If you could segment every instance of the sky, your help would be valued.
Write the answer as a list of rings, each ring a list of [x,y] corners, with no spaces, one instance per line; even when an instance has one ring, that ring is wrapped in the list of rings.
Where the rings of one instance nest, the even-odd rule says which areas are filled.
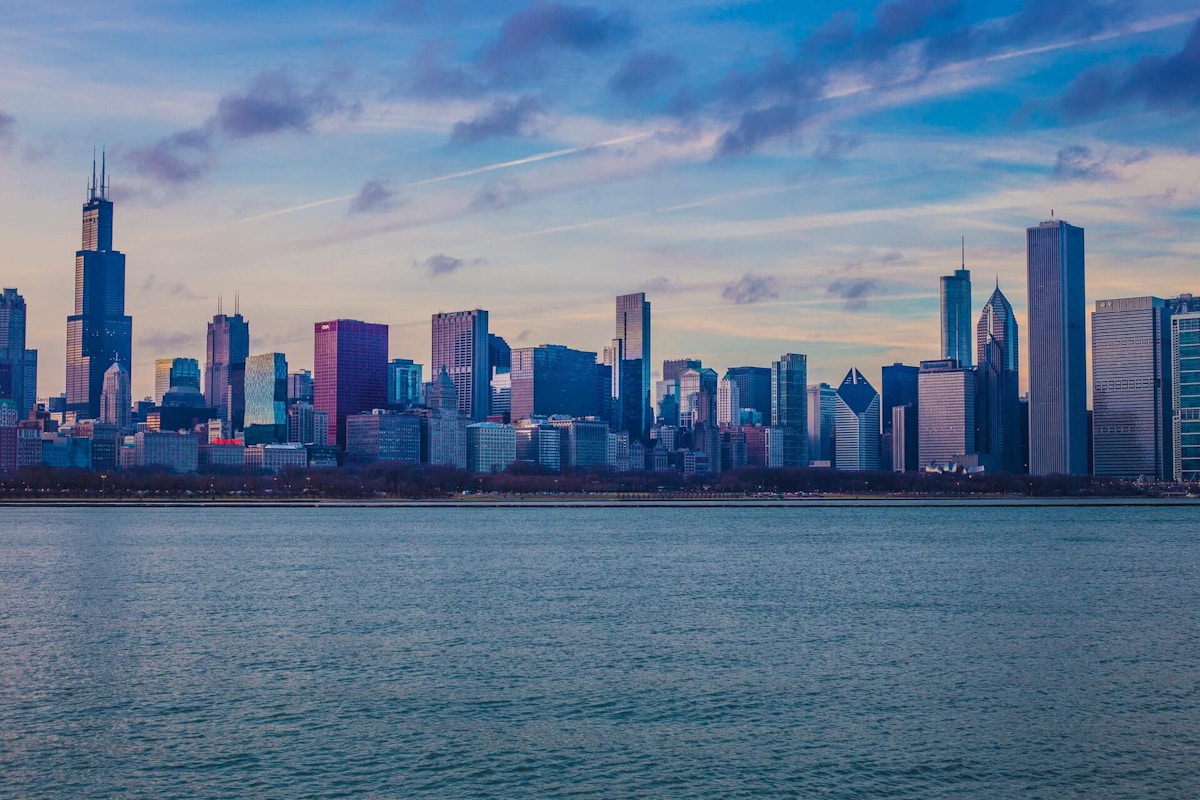
[[[653,359],[699,357],[710,367],[766,365],[788,351],[808,354],[809,380],[836,384],[854,366],[878,386],[881,365],[939,357],[938,277],[960,267],[963,237],[977,315],[998,281],[1026,332],[1024,229],[1053,215],[1087,229],[1087,301],[1147,294],[1168,297],[1200,289],[1200,3],[1111,0],[849,2],[832,9],[792,1],[619,3],[613,2],[375,0],[338,3],[204,0],[48,4],[35,0],[5,0],[0,22],[0,284],[18,288],[29,307],[29,346],[40,350],[39,396],[58,394],[64,387],[65,320],[73,304],[73,264],[94,147],[105,148],[116,209],[115,246],[127,255],[127,311],[134,319],[134,396],[152,394],[155,358],[204,355],[205,327],[222,296],[227,313],[237,297],[251,329],[251,353],[284,351],[292,369],[312,368],[312,323],[337,317],[389,323],[391,355],[428,363],[431,313],[488,308],[491,328],[515,347],[552,343],[598,352],[613,338],[614,295],[645,290],[653,308]]]

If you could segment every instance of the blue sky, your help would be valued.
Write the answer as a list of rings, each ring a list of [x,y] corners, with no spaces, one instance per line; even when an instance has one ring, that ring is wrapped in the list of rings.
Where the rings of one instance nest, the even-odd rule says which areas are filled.
[[[350,3],[111,2],[103,6],[7,0],[0,32],[0,199],[6,255],[0,283],[20,289],[31,307],[30,344],[41,351],[40,394],[62,391],[65,320],[72,302],[73,258],[92,146],[107,145],[117,207],[117,243],[128,256],[127,308],[134,318],[134,393],[149,394],[155,357],[203,355],[205,325],[220,294],[240,297],[255,352],[284,351],[293,369],[312,366],[312,322],[342,316],[389,323],[392,355],[428,362],[430,313],[476,307],[490,309],[492,328],[516,346],[551,342],[597,351],[612,337],[613,294],[645,289],[654,307],[654,359],[692,356],[714,367],[768,363],[786,351],[808,353],[810,379],[835,383],[854,365],[876,383],[881,364],[938,357],[937,277],[957,267],[964,235],[977,312],[997,279],[1025,325],[1024,228],[1054,214],[1088,229],[1088,298],[1200,291],[1200,3],[900,0],[825,8],[788,2],[723,3],[493,2],[402,0]]]

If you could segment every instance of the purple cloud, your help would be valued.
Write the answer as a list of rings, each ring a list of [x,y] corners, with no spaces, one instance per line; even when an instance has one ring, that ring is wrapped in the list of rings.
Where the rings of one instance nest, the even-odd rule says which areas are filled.
[[[496,40],[485,49],[483,64],[494,77],[502,80],[528,77],[548,51],[594,53],[630,40],[636,31],[625,11],[606,12],[597,7],[536,0],[530,5],[506,18]]]
[[[778,298],[780,293],[777,279],[769,275],[758,275],[748,271],[737,281],[726,285],[722,291],[722,297],[736,304],[752,304]]]
[[[846,310],[856,311],[866,309],[869,298],[876,292],[879,285],[877,281],[871,278],[861,277],[837,278],[827,286],[827,296],[843,299]]]
[[[358,194],[350,201],[349,213],[354,214],[388,211],[399,205],[396,193],[385,183],[378,179],[372,179],[364,182]]]
[[[680,60],[670,55],[650,52],[640,52],[632,55],[611,78],[608,84],[610,91],[625,98],[636,98],[645,96],[659,89],[672,78],[682,72],[683,66]]]
[[[544,112],[543,106],[537,99],[530,96],[523,96],[515,100],[502,99],[494,102],[488,109],[465,121],[460,121],[453,126],[450,143],[456,145],[466,145],[492,138],[528,136],[532,125]]]
[[[1090,148],[1080,145],[1073,145],[1060,149],[1057,153],[1053,174],[1056,179],[1066,181],[1092,181],[1113,180],[1116,176],[1101,159],[1093,159]]]

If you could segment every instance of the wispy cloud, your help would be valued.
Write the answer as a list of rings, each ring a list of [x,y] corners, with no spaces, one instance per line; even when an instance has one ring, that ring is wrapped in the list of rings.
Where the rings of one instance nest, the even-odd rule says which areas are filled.
[[[514,100],[508,99],[496,100],[486,109],[470,119],[456,123],[451,132],[450,143],[459,146],[472,144],[494,138],[530,136],[535,121],[545,113],[542,103],[534,97],[525,95]]]
[[[1115,173],[1107,166],[1103,160],[1093,158],[1090,148],[1082,145],[1072,145],[1060,149],[1057,153],[1053,172],[1055,179],[1067,181],[1089,181],[1110,180],[1116,177]]]
[[[636,31],[628,13],[623,11],[606,11],[598,7],[536,0],[532,4],[508,17],[504,22],[497,37],[485,49],[482,64],[496,81],[508,82],[529,79],[544,62],[546,56],[554,52],[595,53],[630,40]]]
[[[727,285],[722,289],[721,296],[725,299],[739,305],[750,304],[776,299],[780,296],[779,280],[772,275],[763,275],[747,272],[738,280]]]
[[[358,193],[350,201],[348,212],[352,214],[358,214],[389,211],[394,209],[401,203],[397,193],[382,180],[377,178],[365,181]]]

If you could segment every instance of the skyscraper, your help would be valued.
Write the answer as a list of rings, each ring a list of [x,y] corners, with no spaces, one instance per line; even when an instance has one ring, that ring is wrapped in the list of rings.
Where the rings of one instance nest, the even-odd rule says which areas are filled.
[[[455,386],[460,410],[469,419],[482,422],[488,415],[491,397],[490,348],[487,310],[475,310],[433,314],[432,322],[431,374],[436,378],[444,367]]]
[[[807,412],[808,416],[809,453],[810,465],[814,462],[827,462],[826,467],[835,461],[834,444],[836,421],[837,391],[826,382],[808,386]]]
[[[882,432],[881,467],[888,468],[898,463],[903,465],[900,471],[917,469],[919,456],[917,416],[919,404],[918,399],[918,378],[919,368],[897,362],[882,368],[881,419]],[[893,431],[893,408],[910,406],[908,414],[902,417],[909,429],[898,433]],[[900,454],[895,453],[897,440],[901,442],[906,450]]]
[[[1027,230],[1028,297],[1029,301],[1030,395],[1029,470],[1032,475],[1087,474],[1087,414],[1085,274],[1084,229],[1053,219]]]
[[[1016,474],[1022,471],[1020,425],[1018,356],[1019,352],[1018,325],[1010,303],[1000,290],[997,286],[983,309],[976,328],[977,362],[976,416],[976,452],[987,455],[989,468]]]
[[[741,404],[739,387],[728,371],[718,385],[717,402],[717,413],[716,422],[719,427],[741,424],[740,415]]]
[[[105,371],[101,393],[101,406],[99,418],[101,422],[124,428],[129,427],[132,406],[130,379],[129,372],[119,362],[115,362]]]
[[[789,353],[781,356],[771,367],[771,426],[782,430],[783,454],[783,467],[807,467],[809,462],[807,400],[808,396],[806,355]]]
[[[421,404],[423,389],[423,365],[415,362],[410,359],[398,359],[390,360],[388,367],[388,406],[396,408],[405,408]]]
[[[74,312],[67,321],[66,382],[66,410],[80,419],[95,419],[99,414],[104,374],[112,364],[119,363],[128,371],[131,367],[132,319],[125,314],[125,255],[113,249],[113,203],[107,198],[108,182],[103,161],[98,182],[94,165],[86,202],[83,207],[82,246],[76,254]]]
[[[974,369],[961,367],[954,359],[922,361],[919,374],[918,442],[919,464],[924,465],[956,461],[962,456],[975,454],[976,434],[975,426],[976,390]]]
[[[287,436],[288,378],[288,366],[284,353],[267,353],[248,357],[245,362],[244,381],[245,403],[244,420],[246,443],[250,445],[286,441]]]
[[[741,407],[754,409],[760,413],[765,423],[771,419],[771,369],[767,367],[746,366],[730,367],[725,376],[734,381],[738,386]]]
[[[616,297],[615,340],[620,342],[619,367],[614,369],[614,378],[618,391],[614,396],[620,403],[621,430],[630,432],[631,438],[647,441],[654,416],[651,400],[651,307],[643,292]]]
[[[857,369],[851,368],[839,387],[836,396],[836,430],[835,434],[836,468],[840,470],[875,470],[879,468],[880,397],[873,387]]]
[[[965,268],[965,245],[962,266],[951,275],[941,277],[940,282],[941,314],[941,342],[943,359],[954,358],[964,367],[971,367],[971,288],[970,271]]]
[[[328,414],[328,441],[345,450],[345,420],[348,415],[385,407],[387,400],[388,325],[346,319],[317,322],[314,326],[314,410]]]
[[[1177,481],[1200,481],[1200,312],[1193,311],[1173,315],[1171,321],[1171,338],[1172,430],[1173,478]]]
[[[237,430],[244,422],[244,363],[249,354],[249,325],[240,313],[239,304],[235,303],[235,313],[230,316],[224,314],[218,301],[218,312],[207,327],[204,397],[206,405],[216,408],[224,421]]]
[[[574,350],[561,345],[542,345],[535,347],[518,348],[511,351],[511,369],[510,376],[511,402],[510,413],[513,420],[529,419],[534,416],[561,414],[577,417],[596,416],[599,412],[596,385],[596,352]]]
[[[37,381],[37,350],[26,349],[27,311],[24,298],[15,289],[5,288],[0,294],[0,398],[13,399],[19,420],[27,419],[36,401]]]
[[[1170,478],[1173,467],[1171,455],[1171,389],[1170,370],[1171,334],[1170,315],[1163,300],[1156,297],[1140,297],[1098,300],[1092,316],[1093,451],[1093,474],[1100,476],[1135,478],[1142,476],[1158,479]]]

